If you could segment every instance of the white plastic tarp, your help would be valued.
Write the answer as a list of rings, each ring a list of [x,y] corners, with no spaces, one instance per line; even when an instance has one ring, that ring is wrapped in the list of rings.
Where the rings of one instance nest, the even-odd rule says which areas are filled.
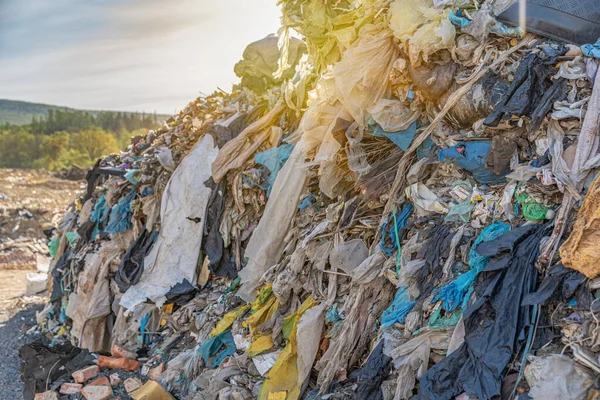
[[[211,135],[207,135],[200,140],[189,154],[184,158],[171,177],[165,188],[161,205],[161,228],[158,238],[144,261],[144,271],[139,283],[129,288],[122,298],[120,304],[130,311],[137,305],[149,299],[161,306],[165,300],[165,296],[173,286],[187,279],[193,285],[196,281],[196,269],[203,233],[205,211],[211,192],[203,183],[211,177],[211,165],[217,156],[218,150]]]

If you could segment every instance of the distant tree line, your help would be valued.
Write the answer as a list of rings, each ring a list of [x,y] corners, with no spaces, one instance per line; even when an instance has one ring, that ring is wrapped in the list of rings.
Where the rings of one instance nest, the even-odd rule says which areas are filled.
[[[21,126],[6,124],[0,126],[0,168],[43,168],[51,170],[59,170],[75,164],[81,167],[89,167],[101,156],[126,148],[131,136],[147,133],[148,129],[155,129],[160,125],[156,114],[113,112],[109,111],[94,113],[76,110],[49,110],[46,118],[40,119],[34,118],[30,124]]]

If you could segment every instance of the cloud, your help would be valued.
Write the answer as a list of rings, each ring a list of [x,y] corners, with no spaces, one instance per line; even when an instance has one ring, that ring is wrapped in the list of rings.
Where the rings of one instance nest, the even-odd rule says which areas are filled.
[[[13,16],[28,14],[11,27],[0,29],[0,98],[11,98],[93,109],[114,109],[155,111],[169,113],[182,108],[201,93],[210,93],[218,87],[226,89],[237,80],[232,69],[248,43],[277,30],[279,13],[274,0],[218,0],[147,0],[105,1],[92,6],[79,0],[57,0],[58,8],[42,7],[29,14],[21,9],[13,12]],[[45,31],[50,35],[26,52],[14,51],[7,55],[3,53],[1,44],[10,38],[5,37],[7,30],[19,44],[36,39]],[[30,23],[41,18],[46,20],[38,29]],[[29,0],[21,3],[37,3],[44,0]],[[28,27],[20,26],[26,20]],[[70,15],[54,16],[61,13]]]

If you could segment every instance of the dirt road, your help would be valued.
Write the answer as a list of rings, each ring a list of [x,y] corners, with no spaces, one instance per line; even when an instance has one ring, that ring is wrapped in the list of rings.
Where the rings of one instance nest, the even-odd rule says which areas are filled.
[[[23,297],[25,290],[27,273],[36,272],[36,254],[48,255],[47,240],[43,230],[52,222],[54,216],[71,202],[82,187],[82,182],[60,179],[45,171],[35,171],[0,169],[0,361],[0,399],[22,399],[22,384],[19,373],[20,360],[17,349],[32,339],[25,336],[25,332],[36,323],[35,312],[41,310],[46,302],[46,297]]]

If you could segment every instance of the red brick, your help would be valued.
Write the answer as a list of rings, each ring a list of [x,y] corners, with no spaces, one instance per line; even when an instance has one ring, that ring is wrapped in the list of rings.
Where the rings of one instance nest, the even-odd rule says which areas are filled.
[[[58,395],[59,394],[54,391],[45,391],[47,392],[39,393],[35,394],[34,400],[60,400]]]
[[[104,386],[88,385],[82,389],[82,393],[86,400],[106,400],[110,399],[113,395],[112,388],[109,386]]]
[[[127,371],[132,372],[138,369],[140,365],[138,361],[125,358],[116,358],[112,357],[100,356],[98,359],[98,366],[102,368],[103,367],[111,369],[121,369]]]
[[[110,386],[110,383],[108,378],[106,377],[101,377],[92,382],[87,385],[90,386]]]
[[[163,362],[154,368],[150,369],[148,376],[151,380],[157,381],[158,379],[165,370],[165,363]]]
[[[137,354],[122,347],[118,346],[114,343],[111,347],[111,354],[113,357],[120,358],[126,358],[134,360],[138,359],[137,358]]]
[[[135,378],[130,378],[124,381],[124,386],[127,393],[131,393],[139,388],[143,385],[142,381],[138,378],[133,377]]]
[[[102,377],[92,382],[83,388],[81,392],[87,400],[105,400],[110,399],[113,395],[112,389],[109,381],[107,377]]]
[[[74,372],[72,376],[76,383],[83,383],[97,376],[100,372],[99,367],[94,365]]]
[[[76,383],[63,383],[60,388],[60,393],[63,394],[68,394],[70,395],[80,393],[83,386],[82,384]]]
[[[110,378],[110,382],[111,386],[117,386],[122,383],[122,379],[120,377],[117,373],[113,373],[115,374],[111,374],[109,378]]]

